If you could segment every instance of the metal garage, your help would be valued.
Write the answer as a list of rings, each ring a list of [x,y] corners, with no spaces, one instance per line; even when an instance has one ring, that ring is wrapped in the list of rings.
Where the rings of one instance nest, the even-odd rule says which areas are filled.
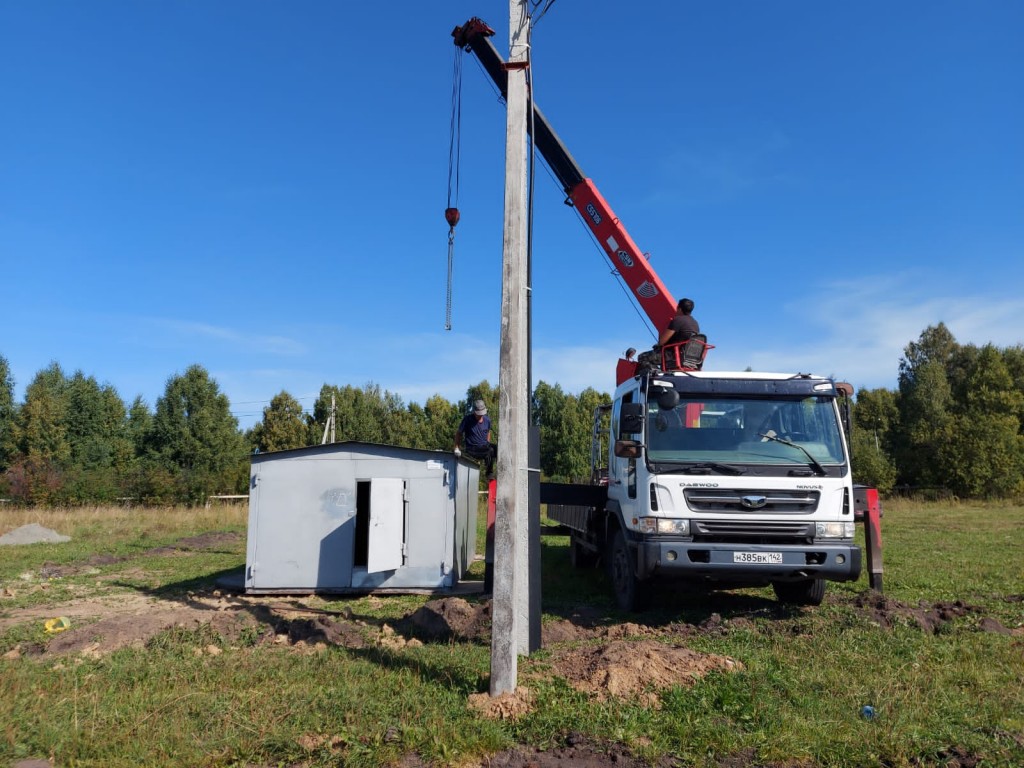
[[[244,584],[246,592],[339,592],[397,589],[452,589],[467,572],[474,558],[479,475],[477,465],[449,453],[355,442],[345,442],[252,455],[246,566]]]

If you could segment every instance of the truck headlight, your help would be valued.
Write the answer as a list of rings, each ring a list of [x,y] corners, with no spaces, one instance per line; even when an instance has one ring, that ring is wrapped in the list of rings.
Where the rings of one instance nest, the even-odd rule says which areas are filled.
[[[855,524],[852,522],[819,522],[815,524],[816,526],[816,537],[821,538],[842,538],[846,539],[853,538],[855,533]]]
[[[688,519],[661,518],[655,517],[641,517],[638,522],[639,530],[645,534],[667,534],[684,536],[688,536],[690,531]]]

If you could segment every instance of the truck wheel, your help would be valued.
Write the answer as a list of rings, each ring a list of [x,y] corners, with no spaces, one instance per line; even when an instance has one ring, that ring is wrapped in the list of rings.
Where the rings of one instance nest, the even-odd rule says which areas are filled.
[[[613,537],[609,551],[608,563],[609,575],[617,605],[623,611],[634,612],[643,610],[647,604],[648,596],[647,585],[636,578],[628,548],[622,531],[618,530]]]
[[[772,586],[779,601],[786,604],[818,606],[822,603],[826,590],[826,581],[820,577],[806,580],[788,582],[774,581]]]

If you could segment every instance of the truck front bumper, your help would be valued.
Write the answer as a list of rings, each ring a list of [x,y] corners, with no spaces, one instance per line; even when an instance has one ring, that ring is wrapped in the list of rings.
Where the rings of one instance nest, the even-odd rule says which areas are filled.
[[[845,543],[794,545],[747,545],[740,543],[706,543],[645,538],[637,541],[635,553],[638,578],[643,579],[657,575],[684,577],[690,576],[725,581],[762,581],[822,578],[831,581],[853,581],[859,578],[861,567],[861,549],[856,545]]]

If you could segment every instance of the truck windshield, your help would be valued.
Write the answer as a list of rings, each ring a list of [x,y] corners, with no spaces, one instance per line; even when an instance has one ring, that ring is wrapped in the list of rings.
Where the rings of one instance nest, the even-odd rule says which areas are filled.
[[[678,405],[673,408],[661,408],[654,397],[648,403],[647,424],[648,460],[655,465],[679,465],[714,462],[732,465],[800,465],[818,470],[824,466],[844,464],[845,457],[838,416],[831,396],[806,396],[715,399],[704,394],[697,396],[682,396]]]

